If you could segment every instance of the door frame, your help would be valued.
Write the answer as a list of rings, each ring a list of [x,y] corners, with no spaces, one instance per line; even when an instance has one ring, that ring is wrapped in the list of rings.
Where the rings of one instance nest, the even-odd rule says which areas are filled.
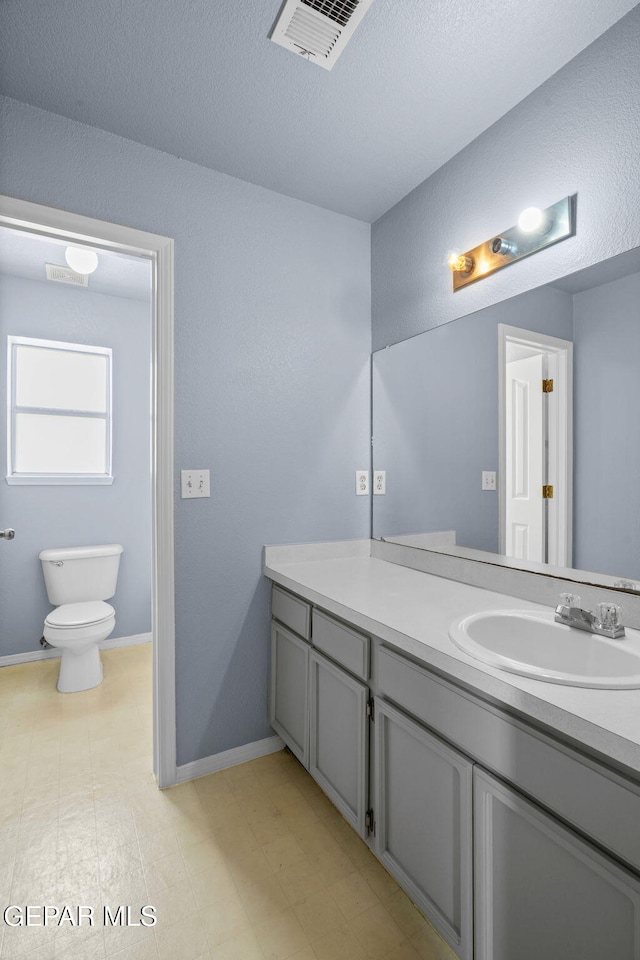
[[[499,535],[500,553],[505,554],[506,540],[505,511],[506,507],[506,360],[507,342],[514,342],[547,354],[550,366],[548,376],[554,379],[554,389],[555,415],[550,421],[549,434],[548,463],[554,477],[554,484],[561,495],[547,501],[548,509],[547,545],[553,544],[558,560],[551,566],[572,567],[573,483],[573,342],[560,338],[500,323],[498,327],[499,401]]]
[[[129,254],[150,260],[152,267],[152,383],[151,399],[153,572],[152,634],[153,638],[153,719],[154,735],[153,764],[159,788],[176,784],[175,606],[174,514],[174,320],[173,239],[21,199],[0,194],[0,225],[31,233],[59,238]]]

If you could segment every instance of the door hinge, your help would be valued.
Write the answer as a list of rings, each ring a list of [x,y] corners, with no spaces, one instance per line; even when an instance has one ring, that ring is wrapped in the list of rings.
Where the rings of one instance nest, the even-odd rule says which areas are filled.
[[[371,808],[365,812],[365,825],[368,835],[376,836],[376,825],[374,817],[374,812]]]
[[[552,499],[554,496],[554,489],[553,485],[543,485],[542,490],[542,499]]]
[[[542,393],[549,393],[553,392],[554,388],[554,382],[553,378],[549,379],[542,379]]]
[[[373,696],[367,700],[366,705],[366,716],[373,722],[375,722],[375,712],[374,701]]]

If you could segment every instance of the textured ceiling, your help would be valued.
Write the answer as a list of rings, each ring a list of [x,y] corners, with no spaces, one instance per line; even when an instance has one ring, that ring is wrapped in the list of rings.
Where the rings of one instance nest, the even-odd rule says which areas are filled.
[[[494,0],[490,3],[458,3],[446,0],[376,0],[331,73],[266,40],[279,9],[277,0],[33,0],[1,0],[0,5],[0,78],[6,95],[260,185],[370,222],[377,218],[635,6],[630,0]]]
[[[64,255],[67,242],[0,226],[0,273],[24,279],[53,283],[58,282],[46,280],[45,263],[67,266]],[[81,296],[87,291],[151,302],[151,261],[142,258],[96,248],[98,255],[98,266],[94,273],[88,276],[88,287],[66,286]]]

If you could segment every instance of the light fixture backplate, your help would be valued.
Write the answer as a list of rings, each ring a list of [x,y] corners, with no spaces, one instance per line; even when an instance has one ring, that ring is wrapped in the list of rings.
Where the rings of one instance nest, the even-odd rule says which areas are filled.
[[[472,270],[467,273],[452,271],[454,291],[483,278],[510,264],[533,254],[556,243],[575,235],[577,195],[564,198],[543,211],[545,222],[552,224],[546,233],[526,233],[516,225],[503,232],[496,234],[478,246],[465,252],[463,256],[472,258],[474,265]],[[503,253],[493,253],[492,242],[502,238],[509,252]]]

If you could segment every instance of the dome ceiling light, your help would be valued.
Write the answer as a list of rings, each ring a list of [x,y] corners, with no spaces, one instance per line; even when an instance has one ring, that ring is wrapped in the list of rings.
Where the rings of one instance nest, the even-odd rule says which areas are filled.
[[[93,273],[96,269],[98,265],[98,257],[96,251],[90,248],[72,245],[65,248],[65,259],[69,267],[77,273],[83,275],[87,275]]]

